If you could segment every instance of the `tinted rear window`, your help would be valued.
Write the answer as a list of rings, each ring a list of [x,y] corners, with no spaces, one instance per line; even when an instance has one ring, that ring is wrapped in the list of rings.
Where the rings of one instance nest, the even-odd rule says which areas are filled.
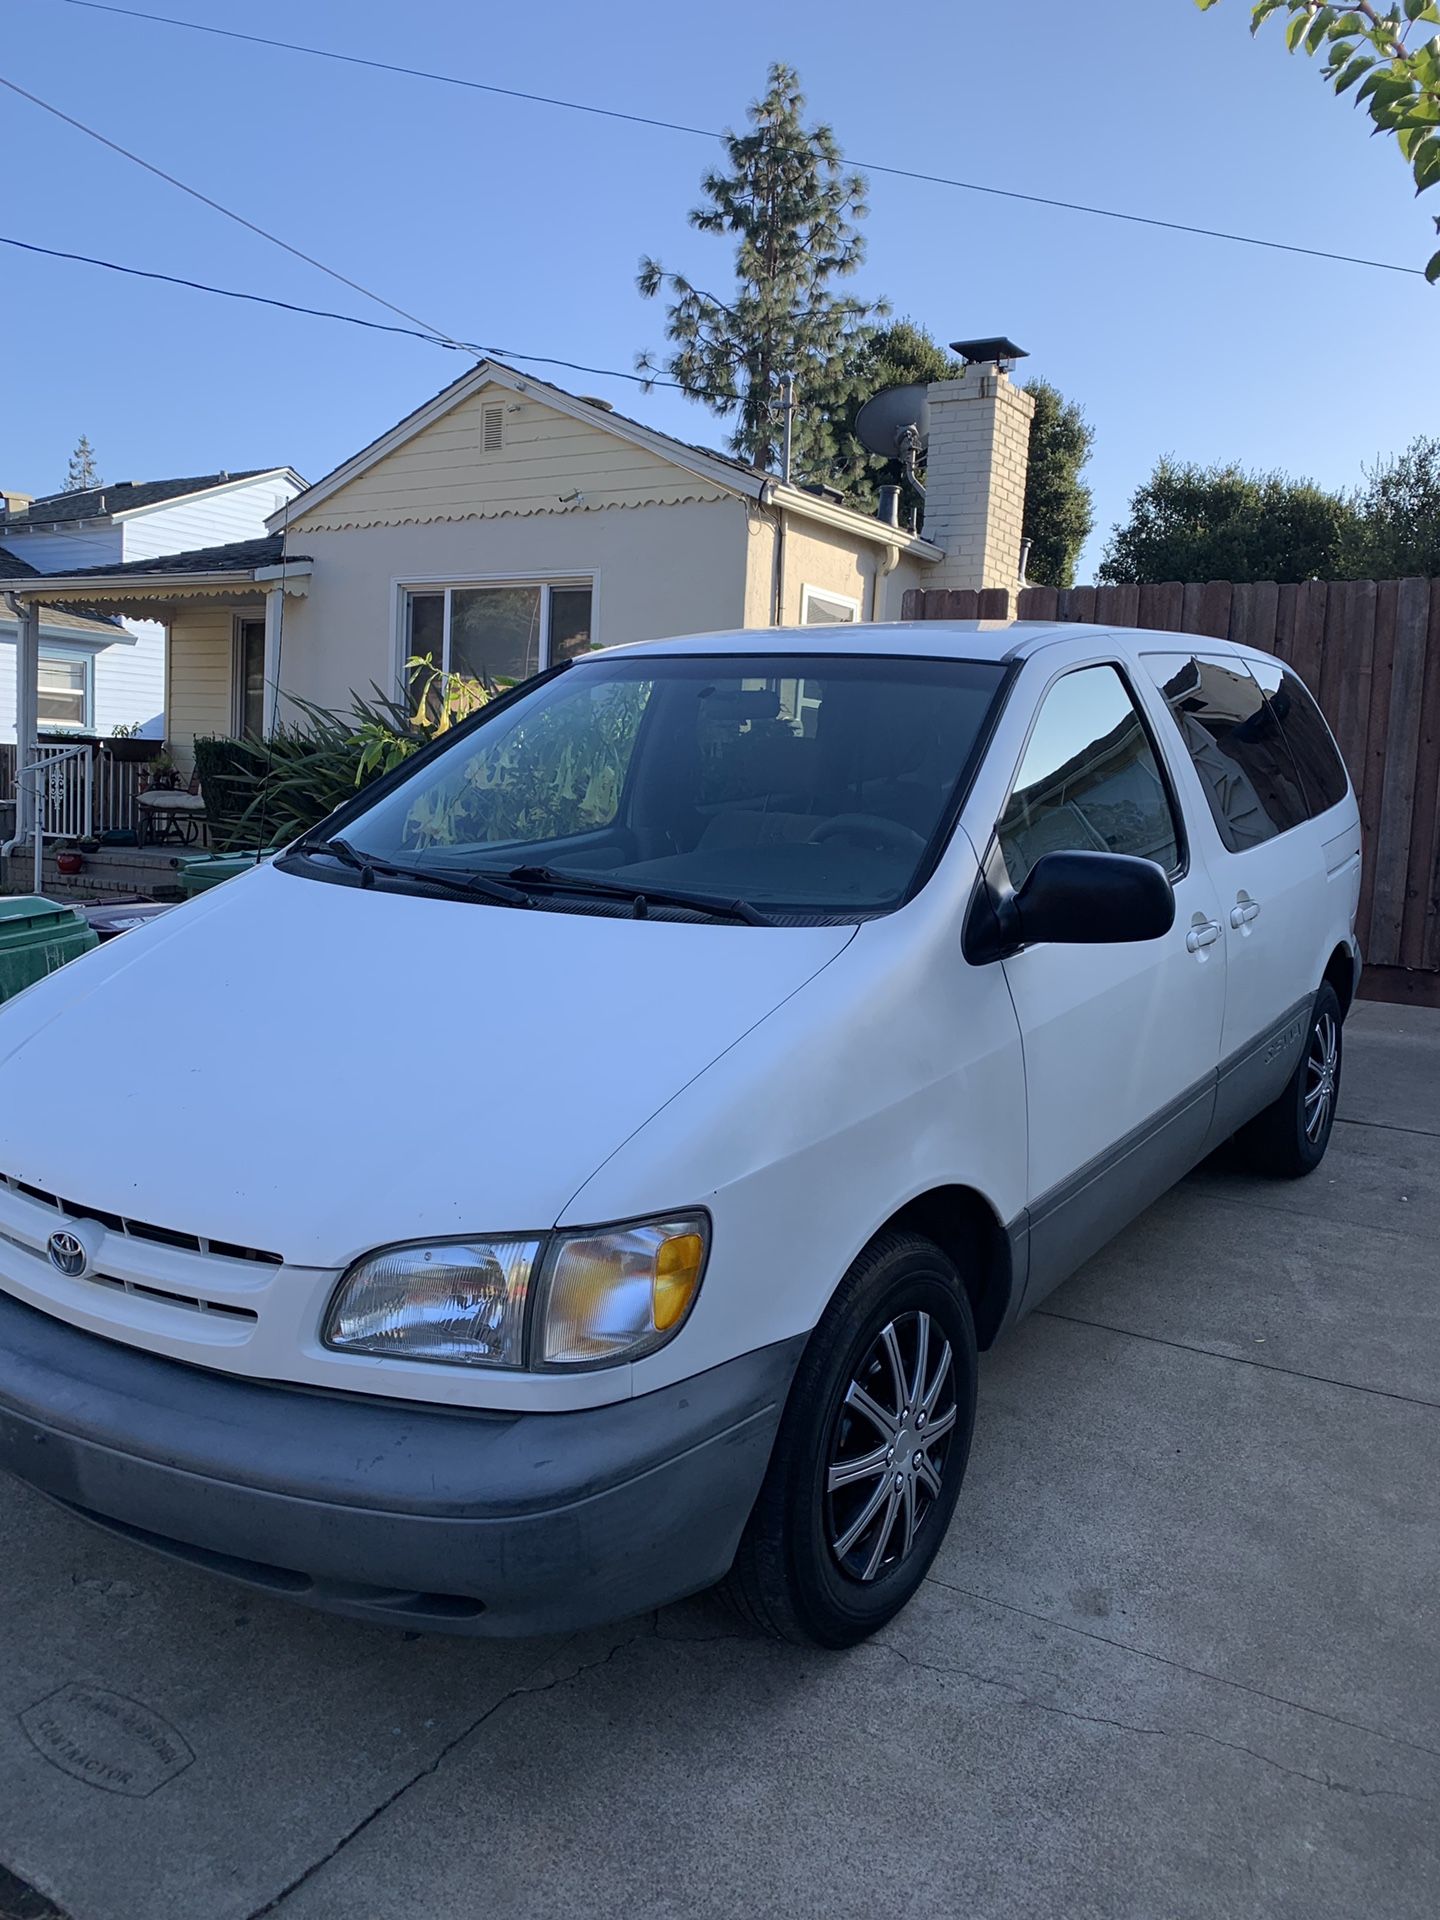
[[[1327,811],[1345,797],[1348,785],[1345,767],[1317,703],[1296,675],[1276,661],[1250,661],[1249,666],[1262,687],[1281,726],[1296,766],[1311,814]]]
[[[1146,655],[1146,665],[1165,696],[1202,783],[1221,839],[1230,852],[1240,852],[1301,824],[1310,813],[1285,736],[1258,683],[1240,660],[1221,661],[1177,654]]]

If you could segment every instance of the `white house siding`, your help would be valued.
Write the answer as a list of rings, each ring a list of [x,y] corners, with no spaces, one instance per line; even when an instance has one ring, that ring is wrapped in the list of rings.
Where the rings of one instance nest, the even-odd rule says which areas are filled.
[[[162,738],[165,730],[165,629],[159,622],[127,620],[123,623],[134,637],[133,646],[112,646],[97,657],[95,676],[95,731],[106,737],[119,725],[137,725],[146,737]]]
[[[257,598],[253,605],[214,605],[201,601],[178,605],[170,625],[170,663],[168,697],[168,732],[172,750],[180,761],[189,765],[195,735],[229,734],[233,731],[233,656],[235,621],[239,618],[264,618],[264,600]]]
[[[307,523],[292,535],[292,544],[314,560],[307,596],[284,601],[280,687],[328,707],[344,706],[350,692],[396,688],[401,660],[401,588],[412,585],[526,578],[594,578],[593,637],[601,645],[740,625],[744,612],[746,506],[731,497],[711,501],[623,510],[537,514],[524,518],[381,527],[345,532],[322,531]]]
[[[605,412],[596,409],[594,426],[499,386],[482,388],[318,504],[291,527],[294,538],[311,528],[334,529],[476,517],[554,515],[561,497],[581,490],[580,512],[590,514],[611,508],[723,498],[721,491],[654,454],[604,431]],[[482,447],[484,409],[502,407],[503,445],[488,454]]]
[[[122,521],[126,562],[264,537],[266,519],[297,493],[296,485],[279,473],[256,480],[231,483],[187,498],[134,512]]]

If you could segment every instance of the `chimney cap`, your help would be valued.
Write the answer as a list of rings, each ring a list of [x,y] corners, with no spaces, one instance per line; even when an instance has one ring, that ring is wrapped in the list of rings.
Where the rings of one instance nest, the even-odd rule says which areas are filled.
[[[998,336],[950,342],[951,350],[960,355],[967,365],[994,362],[1004,365],[1012,364],[1020,358],[1029,357],[1027,352],[1005,337]]]

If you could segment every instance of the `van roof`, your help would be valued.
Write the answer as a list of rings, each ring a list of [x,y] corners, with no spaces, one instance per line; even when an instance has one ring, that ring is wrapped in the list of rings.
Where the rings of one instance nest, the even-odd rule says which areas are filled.
[[[886,623],[828,623],[782,628],[751,628],[629,643],[599,650],[606,654],[658,653],[680,655],[805,653],[952,658],[1005,662],[1026,658],[1042,648],[1067,640],[1078,642],[1113,636],[1155,644],[1178,639],[1188,648],[1195,646],[1198,637],[1154,630],[1067,622],[959,620],[923,620]],[[1230,642],[1205,637],[1205,650],[1228,653],[1237,651]]]

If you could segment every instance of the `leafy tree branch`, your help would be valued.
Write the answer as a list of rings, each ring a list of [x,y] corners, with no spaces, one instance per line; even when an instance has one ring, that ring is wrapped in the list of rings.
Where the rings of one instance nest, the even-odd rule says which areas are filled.
[[[1368,0],[1356,0],[1349,6],[1320,4],[1315,0],[1252,0],[1251,33],[1255,33],[1275,13],[1288,15],[1285,36],[1288,50],[1323,59],[1322,74],[1340,96],[1354,89],[1354,104],[1366,107],[1375,132],[1392,136],[1412,172],[1417,196],[1440,182],[1440,33],[1418,41],[1421,29],[1440,26],[1440,4],[1435,0],[1398,0],[1383,11]],[[1440,280],[1440,251],[1433,253],[1424,272],[1431,285]],[[1201,11],[1210,10],[1219,0],[1195,0]]]

